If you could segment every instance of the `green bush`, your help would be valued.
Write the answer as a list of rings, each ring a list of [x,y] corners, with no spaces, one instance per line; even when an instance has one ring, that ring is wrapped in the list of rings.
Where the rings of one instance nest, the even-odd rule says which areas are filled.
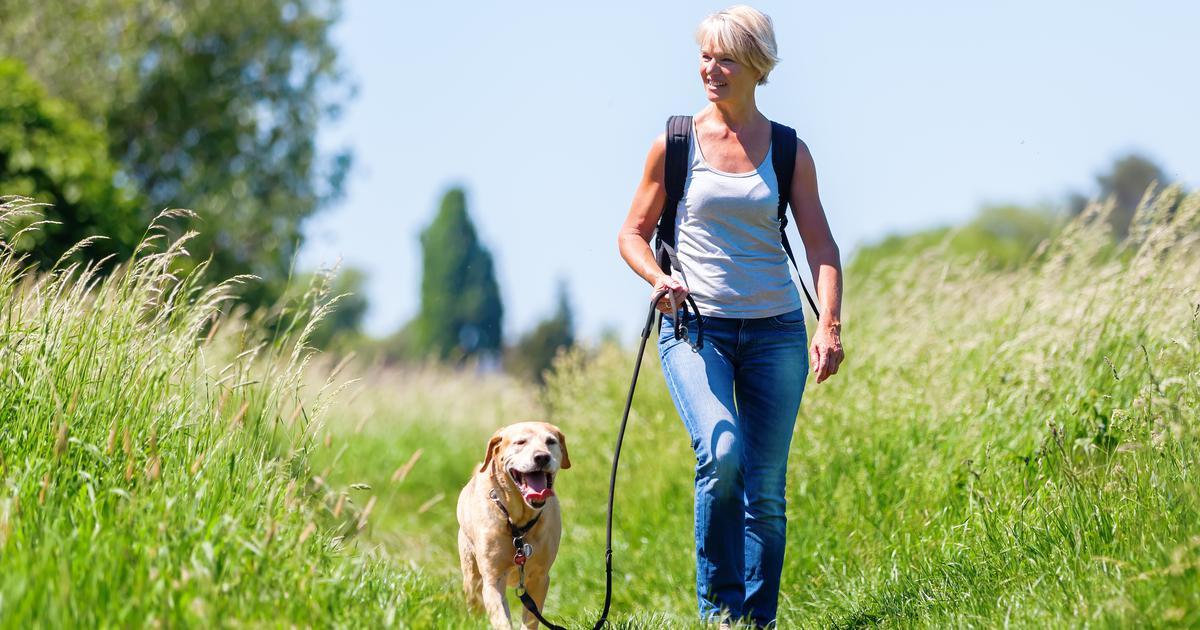
[[[29,206],[20,217],[10,213],[7,224],[0,224],[0,236],[7,236],[16,250],[29,253],[32,259],[46,269],[84,238],[102,236],[89,246],[90,255],[97,258],[112,254],[122,259],[128,257],[141,236],[145,221],[139,214],[140,203],[136,195],[117,183],[120,178],[118,168],[109,160],[107,140],[102,132],[83,119],[67,103],[47,97],[43,89],[26,74],[20,62],[10,59],[0,59],[0,190],[7,194],[27,196],[46,205]],[[11,240],[20,230],[34,222],[43,220],[55,222],[25,232],[15,240]]]
[[[959,227],[941,227],[904,235],[889,236],[878,243],[859,248],[847,267],[847,273],[856,277],[874,273],[886,273],[888,268],[936,248],[945,261],[960,264],[978,261],[991,269],[1014,269],[1023,265],[1038,251],[1038,247],[1056,234],[1065,221],[1049,209],[1033,209],[1010,205],[984,207],[969,223]]]

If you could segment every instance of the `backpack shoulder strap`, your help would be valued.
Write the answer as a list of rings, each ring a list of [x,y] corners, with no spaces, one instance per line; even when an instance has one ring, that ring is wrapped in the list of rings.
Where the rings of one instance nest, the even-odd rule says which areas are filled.
[[[670,267],[669,253],[674,251],[675,243],[675,221],[678,204],[683,196],[688,170],[688,160],[691,141],[692,123],[692,116],[672,116],[667,120],[666,131],[665,183],[667,197],[659,219],[656,236],[659,262],[664,271],[669,273]]]
[[[786,211],[790,199],[792,179],[794,171],[797,146],[797,136],[794,129],[776,122],[772,122],[772,163],[779,187],[778,217],[781,223],[781,230],[788,222]]]
[[[819,310],[799,271],[795,256],[788,240],[785,228],[788,222],[787,213],[792,187],[792,177],[794,172],[798,141],[795,130],[785,125],[772,121],[772,163],[779,189],[778,214],[780,234],[783,247],[796,271],[806,298],[815,315],[819,318]]]

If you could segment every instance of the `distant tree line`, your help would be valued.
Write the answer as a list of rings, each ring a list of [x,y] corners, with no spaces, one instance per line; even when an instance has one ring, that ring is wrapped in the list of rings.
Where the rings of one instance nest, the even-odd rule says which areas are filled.
[[[890,236],[875,244],[859,248],[848,267],[848,275],[878,274],[882,263],[908,258],[933,246],[943,247],[946,254],[958,259],[978,261],[996,268],[1013,268],[1026,263],[1038,250],[1039,245],[1057,232],[1068,218],[1081,214],[1092,200],[1113,204],[1109,219],[1114,241],[1121,241],[1128,236],[1137,208],[1146,194],[1155,183],[1160,188],[1171,184],[1162,168],[1146,156],[1130,153],[1117,158],[1103,171],[1095,175],[1095,190],[1090,192],[1073,191],[1068,193],[1064,204],[1029,207],[1013,204],[983,207],[978,214],[964,225],[929,229],[910,234]]]

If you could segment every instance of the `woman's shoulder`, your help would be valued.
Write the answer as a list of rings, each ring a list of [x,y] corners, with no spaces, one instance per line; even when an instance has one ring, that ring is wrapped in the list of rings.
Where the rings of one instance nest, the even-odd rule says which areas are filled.
[[[649,151],[649,156],[661,159],[665,158],[667,144],[666,133],[665,131],[661,131],[652,140]]]
[[[645,169],[644,178],[648,181],[663,181],[665,177],[666,152],[666,134],[663,132],[658,134],[652,142],[647,155],[644,168]]]

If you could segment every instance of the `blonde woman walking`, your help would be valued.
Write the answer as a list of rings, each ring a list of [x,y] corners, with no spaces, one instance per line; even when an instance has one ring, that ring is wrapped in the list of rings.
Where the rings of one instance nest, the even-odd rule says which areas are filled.
[[[649,245],[667,202],[667,135],[659,136],[651,146],[641,181],[619,236],[620,253],[630,267],[658,291],[669,290],[679,304],[690,293],[703,319],[704,345],[696,352],[694,326],[683,340],[672,335],[675,314],[667,297],[658,304],[665,317],[658,345],[668,386],[695,452],[695,513],[696,585],[701,620],[747,620],[762,628],[775,623],[785,543],[785,487],[788,450],[809,369],[818,383],[837,373],[844,356],[840,338],[842,274],[838,250],[819,199],[813,159],[804,143],[797,141],[787,203],[803,241],[821,305],[817,328],[809,345],[800,295],[790,273],[778,216],[781,184],[773,169],[773,124],[756,106],[755,94],[778,61],[773,25],[767,16],[750,7],[738,6],[705,17],[698,29],[699,75],[708,104],[692,118],[685,180],[668,241],[674,243],[670,272],[664,271]]]

